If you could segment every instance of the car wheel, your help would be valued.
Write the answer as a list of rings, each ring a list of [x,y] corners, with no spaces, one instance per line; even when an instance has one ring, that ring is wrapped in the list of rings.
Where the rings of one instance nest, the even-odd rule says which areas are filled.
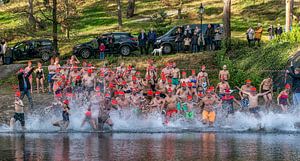
[[[128,46],[122,46],[120,49],[120,51],[121,55],[126,56],[130,55],[130,47]]]
[[[46,62],[47,61],[50,59],[50,56],[48,52],[46,51],[41,51],[41,59]]]
[[[166,54],[170,54],[172,52],[172,48],[170,44],[167,44],[163,45],[163,53]]]
[[[91,55],[91,51],[88,49],[82,49],[80,52],[80,56],[85,59],[88,59]]]

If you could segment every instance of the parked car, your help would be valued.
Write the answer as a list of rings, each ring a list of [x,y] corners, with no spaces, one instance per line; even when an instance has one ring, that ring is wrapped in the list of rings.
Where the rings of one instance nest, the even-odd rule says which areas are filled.
[[[31,40],[19,42],[13,47],[11,49],[11,51],[10,51],[14,60],[27,59],[37,58],[41,58],[44,61],[46,61],[50,59],[51,57],[59,54],[54,48],[53,43],[51,40],[45,39],[41,39],[37,40]]]
[[[133,37],[130,33],[124,32],[113,32],[111,33],[107,33],[103,34],[99,37],[96,38],[89,42],[81,44],[74,46],[73,50],[73,54],[79,56],[80,56],[85,59],[99,54],[99,44],[103,42],[106,47],[105,53],[108,54],[120,54],[124,56],[127,56],[138,49],[138,46],[137,39]],[[108,42],[110,38],[110,37],[114,37],[114,39],[113,48],[109,48]]]
[[[157,38],[157,40],[154,45],[154,46],[158,48],[158,47],[163,46],[163,53],[165,54],[169,54],[176,50],[176,45],[175,41],[177,28],[180,26],[175,26],[166,33],[163,35]],[[197,25],[199,29],[201,29],[201,25],[199,24],[189,24],[189,25],[193,32]],[[204,34],[207,28],[208,24],[202,24],[202,28],[203,34]],[[213,24],[211,25],[215,28],[219,26],[219,24]],[[186,28],[187,25],[184,25],[181,27]]]

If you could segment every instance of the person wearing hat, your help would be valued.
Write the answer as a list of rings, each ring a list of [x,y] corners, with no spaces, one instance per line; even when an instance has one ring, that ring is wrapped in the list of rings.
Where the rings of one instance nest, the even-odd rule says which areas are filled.
[[[230,78],[230,74],[227,68],[227,65],[223,65],[222,70],[219,71],[219,80],[222,81],[220,80],[224,79],[224,81],[228,82]]]
[[[82,78],[83,84],[84,85],[86,92],[87,90],[89,94],[96,88],[94,87],[95,83],[95,78],[93,74],[93,70],[92,69],[88,69],[87,72],[88,74],[83,76],[83,80]]]
[[[277,98],[277,103],[281,108],[282,112],[287,112],[288,110],[288,106],[290,106],[289,97],[290,90],[291,88],[290,84],[286,84],[285,87],[285,89],[279,93],[278,97]]]
[[[210,127],[213,127],[216,117],[216,115],[215,111],[214,106],[219,103],[218,99],[217,99],[212,95],[213,91],[210,89],[209,88],[206,92],[206,96],[201,100],[201,103],[204,107],[202,113],[202,120],[203,124],[209,124]]]
[[[258,46],[260,46],[261,36],[262,38],[263,29],[261,23],[258,23],[257,28],[255,30],[255,42],[259,43],[258,44]]]
[[[235,103],[240,106],[240,102],[236,100],[234,96],[231,95],[231,92],[229,88],[228,87],[225,91],[225,94],[222,98],[221,96],[222,108],[226,113],[226,117],[230,114],[234,114],[234,103]]]
[[[127,108],[128,109],[129,108],[129,104],[130,104],[128,99],[126,99],[125,94],[125,92],[123,91],[119,91],[118,94],[118,96],[116,100],[117,100],[118,104],[121,109],[126,109]]]
[[[70,116],[69,109],[70,111],[69,102],[68,100],[63,100],[65,101],[61,102],[62,107],[63,105],[62,117],[63,119],[59,121],[54,122],[53,125],[54,126],[60,127],[60,130],[64,131],[68,128],[70,120],[69,119],[69,114]]]
[[[25,95],[27,96],[30,106],[31,110],[33,107],[33,102],[30,92],[31,94],[30,90],[31,92],[31,87],[30,83],[29,78],[34,70],[36,68],[34,67],[33,67],[29,70],[30,71],[26,73],[24,69],[21,68],[17,73],[18,83],[19,81],[18,85],[19,83],[19,89],[21,93],[20,99],[23,99]]]
[[[21,92],[19,91],[18,90],[15,94],[15,99],[14,103],[15,109],[15,113],[13,117],[12,119],[11,117],[10,123],[10,127],[13,131],[15,128],[14,126],[17,121],[19,121],[22,127],[22,130],[26,130],[25,125],[24,107],[24,105],[21,99],[20,100]]]
[[[245,91],[250,92],[252,87],[254,87],[250,84],[253,82],[249,79],[248,78],[245,82],[247,83],[240,88],[243,90],[240,90],[239,95],[241,99],[241,106],[242,110],[246,110],[248,108],[249,104],[249,100],[248,95],[245,94],[241,91]]]
[[[168,123],[170,118],[172,117],[178,112],[176,107],[176,103],[178,99],[179,98],[175,95],[173,95],[174,91],[171,89],[173,88],[169,88],[167,91],[168,93],[165,99],[166,107],[166,116],[165,123]]]
[[[255,114],[253,115],[257,118],[260,118],[259,112],[260,108],[258,102],[258,98],[261,96],[263,96],[271,92],[272,91],[268,91],[263,93],[257,93],[257,91],[255,87],[251,87],[250,90],[250,92],[239,88],[237,87],[235,87],[239,90],[244,94],[248,95],[249,101],[249,108],[248,108],[250,113]]]
[[[106,93],[105,96],[104,100],[101,104],[100,109],[99,107],[98,122],[98,128],[100,131],[104,130],[104,126],[105,124],[109,125],[110,129],[112,129],[113,123],[110,117],[110,113],[112,108],[118,108],[116,107],[118,103],[116,100],[112,101],[112,99],[109,93]]]
[[[201,70],[198,74],[197,77],[198,86],[202,86],[204,91],[206,91],[207,87],[210,86],[209,80],[208,77],[208,73],[206,71],[206,66],[204,65],[202,65]]]
[[[271,105],[273,97],[273,82],[272,78],[269,77],[269,78],[264,79],[261,83],[260,85],[259,92],[262,93],[269,91],[272,91],[266,95],[263,96],[265,103],[265,107],[268,112]]]
[[[221,99],[224,95],[225,97],[225,91],[226,89],[230,89],[230,86],[228,82],[226,82],[224,78],[221,78],[221,82],[218,83],[216,87],[216,90],[219,89],[219,91],[218,95]]]
[[[175,62],[173,62],[172,65],[172,85],[176,87],[179,85],[180,73],[180,69],[178,68],[177,67]]]
[[[147,106],[150,107],[150,111],[155,112],[155,111],[161,113],[163,109],[165,101],[164,103],[164,99],[160,97],[160,94],[162,94],[158,91],[156,91],[155,94],[155,96],[150,102]]]

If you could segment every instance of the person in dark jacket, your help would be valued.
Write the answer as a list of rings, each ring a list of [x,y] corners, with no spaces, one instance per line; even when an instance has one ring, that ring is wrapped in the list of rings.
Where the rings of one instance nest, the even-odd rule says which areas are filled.
[[[183,36],[182,29],[181,27],[178,27],[176,33],[175,34],[176,38],[175,36],[176,50],[176,51],[178,54],[181,50],[182,52],[183,38],[184,40]]]
[[[280,24],[279,25],[278,23],[277,28],[275,28],[275,34],[276,36],[280,36],[283,32],[283,30]]]
[[[147,54],[146,47],[147,40],[147,36],[144,30],[141,30],[141,33],[138,35],[138,39],[140,50],[142,56],[144,52]]]
[[[20,99],[23,99],[25,95],[27,96],[30,106],[31,110],[33,107],[33,103],[32,98],[30,92],[31,86],[29,80],[30,75],[31,75],[34,70],[34,67],[32,67],[27,73],[21,68],[17,74],[18,81],[19,83],[19,89],[21,93]]]
[[[197,33],[194,33],[191,39],[192,51],[192,53],[197,53],[198,51],[198,38]]]
[[[208,26],[206,32],[205,31],[206,44],[208,48],[208,50],[213,50],[213,43],[214,33],[215,33],[214,29],[211,24],[208,24]]]
[[[153,50],[154,48],[154,44],[156,41],[157,35],[155,31],[153,29],[152,27],[148,33],[148,37],[147,52],[148,55],[150,47],[151,46]]]
[[[110,52],[113,53],[114,53],[114,46],[115,40],[114,35],[110,35],[108,38],[108,47]]]
[[[298,106],[300,103],[300,69],[299,67],[295,69],[294,65],[293,67],[293,62],[291,62],[291,66],[289,70],[287,70],[288,75],[292,78],[292,88],[293,98],[293,102],[294,106]]]

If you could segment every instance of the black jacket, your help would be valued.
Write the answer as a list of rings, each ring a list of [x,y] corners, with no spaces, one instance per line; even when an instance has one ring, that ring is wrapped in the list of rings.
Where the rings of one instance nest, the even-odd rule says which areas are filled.
[[[20,91],[24,91],[25,90],[24,87],[24,83],[23,76],[25,79],[25,81],[27,85],[27,90],[30,90],[31,88],[29,80],[29,77],[32,73],[34,69],[33,67],[27,74],[22,73],[24,72],[18,74],[17,77],[18,77],[19,85],[19,89]]]
[[[141,32],[138,36],[139,47],[140,46],[146,46],[147,39],[147,35],[148,34],[144,33],[144,36],[142,40],[142,34]]]
[[[292,79],[292,92],[296,93],[300,93],[300,72],[299,74],[295,74],[295,68],[292,66],[290,69],[288,75],[289,73],[289,77],[290,75]]]

